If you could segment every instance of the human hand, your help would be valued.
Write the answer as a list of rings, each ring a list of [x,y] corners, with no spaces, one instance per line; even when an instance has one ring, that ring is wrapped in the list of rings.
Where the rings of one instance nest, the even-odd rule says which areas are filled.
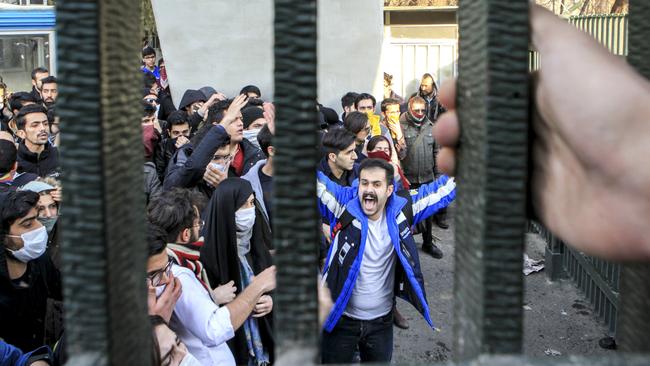
[[[266,121],[267,121],[267,125],[272,135],[275,135],[275,107],[272,103],[268,102],[264,102],[266,103],[263,103],[263,111],[264,109],[263,115]]]
[[[219,93],[215,93],[210,96],[210,97],[206,102],[201,105],[198,112],[200,116],[204,116],[204,118],[207,114],[207,112],[211,106],[217,102],[217,101],[222,100],[223,94]]]
[[[150,315],[160,315],[166,322],[170,321],[175,305],[182,293],[182,286],[179,280],[170,273],[170,281],[166,286],[160,297],[156,298],[156,288],[152,286],[148,280],[148,310]]]
[[[535,109],[532,125],[535,135],[532,148],[533,169],[531,179],[533,208],[544,225],[566,242],[587,253],[615,260],[640,260],[650,258],[650,229],[646,223],[650,212],[650,169],[639,169],[639,158],[650,154],[650,124],[646,123],[650,111],[650,85],[622,59],[609,53],[592,38],[539,6],[531,6],[532,41],[544,61],[533,83]],[[451,110],[441,116],[435,128],[435,139],[443,146],[438,155],[438,164],[443,172],[452,175],[455,170],[456,149],[461,132],[456,112],[455,83],[447,83],[441,88],[440,101]]]
[[[241,110],[246,104],[248,100],[248,96],[241,94],[234,98],[229,107],[226,111],[223,118],[219,124],[226,128],[232,123],[241,118]]]
[[[48,362],[43,360],[40,360],[33,362],[28,365],[30,366],[47,366],[52,365]]]
[[[216,167],[209,163],[206,167],[205,172],[203,178],[207,183],[216,188],[223,180],[227,179],[228,175],[227,173],[220,170]]]
[[[322,224],[322,232],[328,244],[331,243],[331,236],[330,229],[330,225],[324,224]]]
[[[272,310],[273,306],[273,301],[271,296],[267,295],[262,295],[254,307],[252,317],[257,318],[262,317],[269,314]]]
[[[186,137],[182,135],[176,139],[175,147],[178,149],[191,141]]]
[[[324,283],[320,283],[318,287],[318,292],[319,314],[319,324],[322,325],[325,321],[329,314],[333,306],[333,302],[331,296],[329,288]]]
[[[232,301],[236,297],[235,293],[237,288],[234,284],[234,281],[231,281],[226,284],[220,286],[212,290],[213,297],[215,301],[218,305],[226,304]]]
[[[53,201],[60,203],[62,202],[62,188],[60,187],[56,187],[54,190],[50,191],[50,195]]]
[[[251,284],[255,284],[256,286],[260,286],[261,292],[264,293],[270,292],[276,288],[276,266],[270,266],[253,278]]]

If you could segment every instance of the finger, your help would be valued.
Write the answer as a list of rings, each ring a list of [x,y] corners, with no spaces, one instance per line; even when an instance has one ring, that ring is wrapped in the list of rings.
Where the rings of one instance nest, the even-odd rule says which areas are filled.
[[[436,159],[436,163],[440,170],[445,174],[451,176],[455,176],[455,149],[447,147],[443,147],[439,152]]]
[[[455,147],[458,143],[460,135],[460,131],[458,117],[455,111],[452,110],[445,113],[440,116],[434,128],[434,138],[436,142],[443,146],[450,147]]]
[[[450,80],[446,80],[441,86],[439,95],[440,101],[447,109],[456,109],[456,79],[452,79]]]

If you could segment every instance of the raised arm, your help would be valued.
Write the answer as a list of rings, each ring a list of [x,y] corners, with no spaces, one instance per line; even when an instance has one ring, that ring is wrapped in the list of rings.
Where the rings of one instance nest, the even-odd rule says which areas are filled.
[[[454,179],[442,174],[439,178],[428,184],[420,186],[417,191],[412,189],[411,194],[413,210],[413,221],[412,226],[431,216],[440,210],[446,207],[455,199],[456,193],[456,185]]]
[[[357,196],[357,187],[343,187],[332,181],[322,172],[318,170],[317,175],[317,193],[319,210],[322,217],[326,219],[330,224],[337,220],[344,211],[347,203]]]

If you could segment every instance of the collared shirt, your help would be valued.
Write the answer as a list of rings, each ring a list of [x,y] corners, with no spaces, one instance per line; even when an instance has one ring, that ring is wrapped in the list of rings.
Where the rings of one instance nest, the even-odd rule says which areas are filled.
[[[187,347],[189,352],[204,365],[235,365],[234,357],[226,342],[235,336],[234,330],[230,320],[229,310],[225,306],[221,307],[215,304],[207,291],[197,279],[192,271],[174,264],[171,269],[174,277],[178,278],[182,286],[182,293],[175,306],[170,325],[181,340]]]

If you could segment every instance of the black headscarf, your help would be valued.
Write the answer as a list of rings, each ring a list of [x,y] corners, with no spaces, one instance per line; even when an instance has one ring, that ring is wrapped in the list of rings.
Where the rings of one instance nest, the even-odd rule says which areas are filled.
[[[240,178],[228,178],[220,183],[214,191],[209,204],[206,210],[204,239],[204,244],[200,251],[200,259],[206,270],[211,286],[215,288],[234,279],[239,294],[242,290],[240,268],[237,246],[237,227],[235,221],[235,213],[247,200],[254,191],[249,182]],[[256,217],[250,244],[250,251],[247,255],[248,262],[256,275],[272,264],[271,256],[262,239],[262,231],[263,219],[256,208]],[[248,364],[249,358],[245,332],[241,327],[236,331],[235,336],[228,343],[237,364]],[[265,347],[269,352],[272,363],[274,359],[274,344],[272,326],[272,313],[258,319],[261,337]]]

